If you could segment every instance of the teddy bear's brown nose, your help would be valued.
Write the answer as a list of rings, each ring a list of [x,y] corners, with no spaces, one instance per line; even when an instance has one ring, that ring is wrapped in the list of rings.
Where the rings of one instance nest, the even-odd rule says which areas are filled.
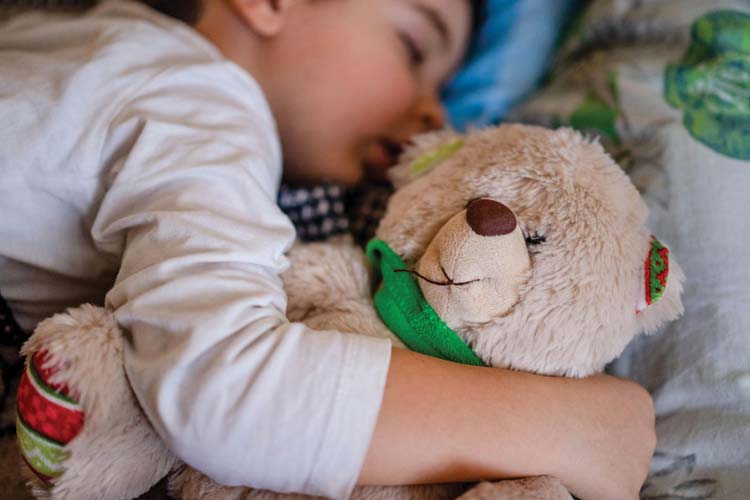
[[[472,230],[477,234],[483,236],[499,236],[509,234],[514,231],[517,225],[516,217],[510,209],[502,203],[489,199],[479,199],[470,203],[466,215],[467,221]]]

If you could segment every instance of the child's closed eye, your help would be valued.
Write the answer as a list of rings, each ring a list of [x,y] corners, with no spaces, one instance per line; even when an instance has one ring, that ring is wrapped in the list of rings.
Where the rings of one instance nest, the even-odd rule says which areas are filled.
[[[400,32],[399,36],[404,46],[408,58],[411,65],[416,68],[420,67],[425,62],[425,55],[424,53],[412,36],[404,32]]]

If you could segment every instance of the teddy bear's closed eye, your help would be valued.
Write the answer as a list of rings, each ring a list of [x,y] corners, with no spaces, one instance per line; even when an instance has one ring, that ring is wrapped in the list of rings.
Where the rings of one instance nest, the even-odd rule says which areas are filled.
[[[526,243],[529,246],[536,246],[546,242],[546,236],[537,232],[533,232],[525,237]]]

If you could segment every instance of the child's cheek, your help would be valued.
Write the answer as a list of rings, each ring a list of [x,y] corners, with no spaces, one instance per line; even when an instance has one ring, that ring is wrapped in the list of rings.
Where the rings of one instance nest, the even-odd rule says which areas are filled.
[[[371,67],[357,73],[352,77],[356,79],[357,85],[362,91],[356,100],[360,111],[361,121],[369,132],[377,134],[383,134],[398,126],[407,118],[410,111],[418,100],[418,93],[414,77],[400,60],[395,60],[386,54],[382,54],[379,59],[371,60]]]

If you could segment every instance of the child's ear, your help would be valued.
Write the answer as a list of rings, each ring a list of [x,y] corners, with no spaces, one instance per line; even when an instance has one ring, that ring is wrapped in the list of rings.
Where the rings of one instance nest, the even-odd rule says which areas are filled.
[[[279,33],[283,27],[287,11],[294,0],[229,0],[230,4],[235,11],[254,32],[263,37],[273,37]]]

